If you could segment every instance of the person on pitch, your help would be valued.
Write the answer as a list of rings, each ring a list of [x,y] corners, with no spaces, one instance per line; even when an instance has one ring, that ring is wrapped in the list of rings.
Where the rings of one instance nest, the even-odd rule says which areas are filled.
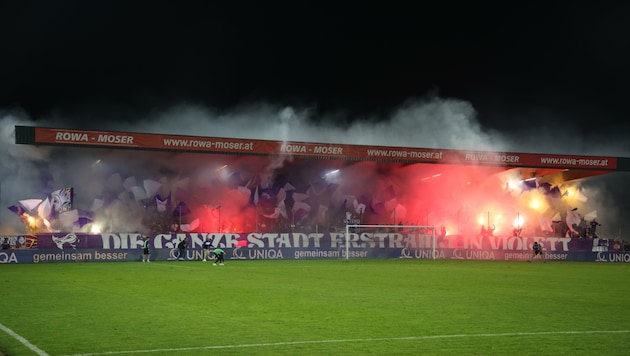
[[[179,253],[178,259],[180,260],[180,261],[185,259],[186,255],[186,250],[187,246],[186,237],[179,242],[177,246]]]
[[[532,247],[532,255],[530,258],[529,262],[532,262],[533,258],[537,255],[540,255],[543,261],[544,262],[545,262],[545,258],[544,253],[542,247],[543,246],[536,241],[534,241],[534,243]]]
[[[222,267],[224,264],[224,252],[220,247],[219,249],[218,247],[214,249],[213,252],[215,256],[215,261],[213,264],[215,267],[218,262]]]
[[[209,260],[210,252],[211,242],[209,237],[206,237],[206,238],[202,244],[203,250],[203,262],[206,262],[208,258]]]
[[[150,246],[149,236],[144,236],[143,240],[143,253],[142,262],[150,262],[150,250],[149,252]]]

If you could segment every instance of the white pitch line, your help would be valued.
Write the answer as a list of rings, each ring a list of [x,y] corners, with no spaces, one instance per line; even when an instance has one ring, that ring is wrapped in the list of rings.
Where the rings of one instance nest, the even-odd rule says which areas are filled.
[[[630,333],[630,330],[595,330],[591,331],[561,331],[539,332],[492,333],[490,334],[463,334],[441,335],[413,336],[404,337],[382,338],[341,339],[300,341],[264,343],[225,345],[161,349],[141,350],[116,351],[93,353],[66,355],[64,356],[91,356],[104,355],[127,354],[142,353],[165,352],[188,351],[218,349],[229,349],[258,347],[281,346],[311,344],[339,343],[362,342],[387,341],[419,340],[428,339],[463,338],[470,337],[491,337],[524,336],[554,335],[571,334],[596,334],[619,333]]]
[[[38,355],[43,356],[48,356],[48,354],[44,351],[40,349],[36,346],[32,344],[27,340],[23,337],[16,333],[12,330],[0,323],[0,329],[2,330],[23,344]]]

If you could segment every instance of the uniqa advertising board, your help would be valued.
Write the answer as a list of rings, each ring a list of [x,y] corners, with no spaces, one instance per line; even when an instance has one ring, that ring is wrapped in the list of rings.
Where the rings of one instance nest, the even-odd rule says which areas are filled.
[[[630,247],[614,240],[552,237],[496,236],[438,236],[398,232],[349,233],[347,240],[344,232],[332,233],[290,233],[167,233],[148,236],[152,261],[186,260],[193,261],[203,259],[203,241],[209,240],[212,248],[221,247],[226,253],[226,259],[233,260],[383,258],[418,259],[494,260],[519,261],[530,260],[532,242],[537,241],[543,245],[546,261],[630,262]],[[11,250],[0,250],[0,264],[21,263],[100,262],[122,261],[141,262],[143,251],[143,236],[138,233],[107,233],[97,234],[63,233],[59,234],[40,234],[33,236],[2,236],[9,238]],[[185,238],[187,248],[181,252],[176,246]]]

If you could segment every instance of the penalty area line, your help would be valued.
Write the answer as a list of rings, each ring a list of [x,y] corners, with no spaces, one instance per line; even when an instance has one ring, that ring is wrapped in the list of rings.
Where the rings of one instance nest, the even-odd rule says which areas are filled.
[[[46,352],[40,349],[36,346],[31,343],[23,337],[16,333],[14,331],[0,323],[0,330],[2,330],[9,335],[20,342],[38,355],[43,356],[49,356]]]
[[[501,333],[477,334],[462,334],[440,335],[412,336],[402,337],[380,338],[337,339],[301,341],[241,344],[193,347],[154,349],[118,351],[65,355],[66,356],[91,356],[106,355],[125,354],[142,353],[165,352],[188,351],[222,349],[248,348],[257,347],[283,346],[313,344],[340,343],[368,342],[389,341],[422,340],[437,339],[460,338],[495,337],[520,336],[561,335],[578,334],[598,334],[621,333],[630,333],[630,330],[595,330],[591,331],[560,331],[538,332],[523,332]]]

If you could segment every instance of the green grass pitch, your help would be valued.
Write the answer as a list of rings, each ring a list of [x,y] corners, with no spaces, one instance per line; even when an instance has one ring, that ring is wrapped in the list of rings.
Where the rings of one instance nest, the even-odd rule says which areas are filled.
[[[626,355],[630,349],[630,265],[597,263],[416,260],[288,260],[229,261],[223,267],[197,261],[137,263],[74,263],[7,265],[0,266],[0,355],[189,355],[212,354],[249,355],[416,355],[420,354],[461,355]]]

